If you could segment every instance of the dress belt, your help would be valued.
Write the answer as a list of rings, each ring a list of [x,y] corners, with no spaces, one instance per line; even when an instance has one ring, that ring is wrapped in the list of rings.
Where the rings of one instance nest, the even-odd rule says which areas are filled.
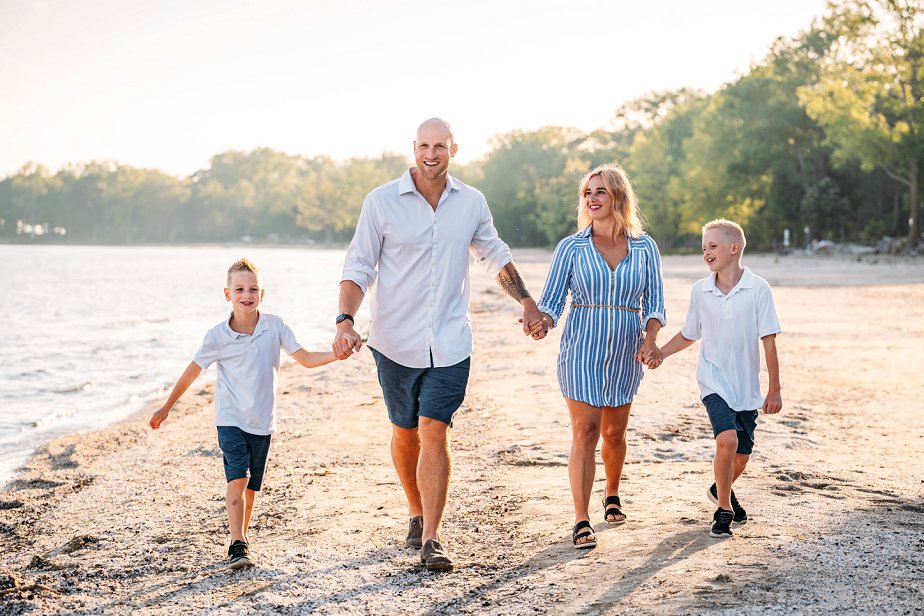
[[[631,312],[639,314],[642,312],[639,308],[635,308],[617,305],[597,304],[586,304],[572,303],[570,308],[604,308],[620,310]]]

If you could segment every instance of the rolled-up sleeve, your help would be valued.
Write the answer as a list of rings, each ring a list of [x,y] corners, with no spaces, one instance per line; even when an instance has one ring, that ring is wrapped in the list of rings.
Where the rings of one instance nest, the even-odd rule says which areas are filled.
[[[555,250],[549,272],[538,306],[539,311],[547,314],[552,317],[556,326],[564,308],[570,287],[570,283],[574,256],[574,244],[573,237],[567,237],[560,241]]]
[[[495,278],[502,268],[512,261],[512,256],[508,245],[499,238],[497,231],[493,224],[493,218],[487,204],[482,195],[481,202],[481,214],[478,226],[473,236],[470,246],[470,252],[475,261],[480,264],[484,271]]]
[[[341,281],[349,280],[357,284],[364,294],[375,280],[377,273],[376,267],[378,263],[382,245],[382,235],[379,209],[371,193],[365,198],[354,235],[347,252],[341,277]]]
[[[650,319],[654,318],[660,322],[662,327],[666,325],[666,320],[663,287],[663,280],[660,255],[656,242],[649,236],[645,236],[647,257],[646,262],[647,269],[646,274],[647,284],[644,293],[642,305],[643,311],[642,324],[646,325]]]

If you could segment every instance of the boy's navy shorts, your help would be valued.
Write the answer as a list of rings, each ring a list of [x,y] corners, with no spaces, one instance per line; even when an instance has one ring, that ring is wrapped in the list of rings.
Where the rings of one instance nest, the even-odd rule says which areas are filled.
[[[378,369],[378,376],[391,423],[402,428],[409,429],[418,428],[419,416],[437,420],[452,426],[452,415],[463,403],[470,371],[470,357],[454,365],[445,367],[411,368],[396,363],[374,349],[371,349]]]
[[[248,433],[235,426],[217,426],[219,446],[223,454],[224,468],[227,481],[249,477],[247,488],[258,492],[261,488],[271,441],[271,435],[256,435]]]
[[[730,408],[723,398],[716,394],[709,394],[703,400],[716,438],[722,432],[729,430],[736,430],[738,439],[737,454],[751,454],[754,443],[754,433],[756,426],[758,414],[758,410],[736,411]]]

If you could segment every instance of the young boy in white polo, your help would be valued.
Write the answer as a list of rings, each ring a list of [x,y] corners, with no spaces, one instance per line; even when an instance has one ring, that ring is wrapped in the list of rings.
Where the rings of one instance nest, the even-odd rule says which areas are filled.
[[[747,521],[747,513],[737,500],[732,485],[742,474],[752,452],[758,409],[769,414],[780,412],[782,405],[778,359],[775,338],[781,332],[769,284],[740,264],[746,241],[743,229],[733,222],[719,218],[704,225],[702,243],[704,261],[713,273],[693,284],[686,321],[681,331],[661,348],[662,358],[649,358],[649,367],[657,367],[663,359],[692,345],[695,340],[702,338],[697,374],[697,379],[716,439],[714,466],[715,481],[706,494],[717,505],[710,533],[711,537],[732,537],[731,522],[743,523]],[[760,365],[759,345],[763,346],[770,384],[766,396],[762,397],[759,380]]]
[[[259,312],[259,307],[264,295],[262,276],[258,267],[244,258],[232,264],[228,271],[224,298],[232,304],[233,311],[230,317],[209,330],[194,358],[177,382],[164,405],[153,414],[149,422],[152,429],[158,429],[176,403],[203,370],[213,363],[218,363],[214,397],[219,446],[222,451],[227,484],[226,503],[231,543],[228,552],[230,568],[237,569],[253,565],[253,559],[248,547],[247,533],[256,493],[261,487],[272,435],[277,429],[275,399],[281,349],[306,368],[318,367],[337,360],[332,352],[310,352],[303,350],[288,325],[278,316]]]

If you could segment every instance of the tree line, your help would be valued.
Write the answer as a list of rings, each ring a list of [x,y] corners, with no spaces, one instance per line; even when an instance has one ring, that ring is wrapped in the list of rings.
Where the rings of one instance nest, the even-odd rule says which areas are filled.
[[[698,248],[700,224],[718,216],[739,220],[747,229],[751,246],[761,249],[779,248],[788,229],[796,246],[808,239],[873,242],[885,235],[905,237],[909,249],[918,244],[924,120],[924,0],[848,0],[830,3],[825,17],[794,38],[777,39],[763,60],[741,77],[711,94],[687,89],[652,93],[616,108],[613,125],[587,133],[560,126],[495,135],[489,152],[481,161],[452,167],[454,174],[485,192],[501,236],[516,246],[548,246],[575,230],[578,179],[597,163],[619,161],[626,169],[637,191],[649,231],[664,249]],[[251,237],[259,240],[342,242],[350,239],[365,193],[400,174],[412,163],[409,156],[393,154],[339,161],[326,157],[304,157],[261,148],[248,152],[230,151],[213,156],[208,167],[184,178],[104,161],[72,165],[55,172],[31,163],[0,182],[0,239],[24,241],[59,230],[58,241],[113,243],[218,242]]]

